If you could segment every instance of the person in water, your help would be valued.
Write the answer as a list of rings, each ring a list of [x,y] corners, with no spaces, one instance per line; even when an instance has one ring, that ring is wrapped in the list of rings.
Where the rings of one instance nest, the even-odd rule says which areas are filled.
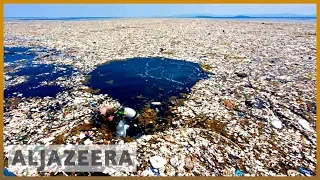
[[[115,109],[110,106],[104,106],[100,108],[99,111],[94,114],[94,121],[95,125],[99,127],[103,125],[105,125],[109,127],[112,132],[115,132],[116,130],[117,125],[115,121],[114,122],[115,117],[116,109]]]
[[[106,125],[114,132],[116,136],[120,137],[131,136],[131,137],[136,136],[139,131],[139,129],[137,123],[137,118],[138,114],[137,113],[134,109],[126,107],[121,107],[117,109],[116,109],[111,106],[102,106],[100,109],[100,123],[102,123]]]
[[[110,106],[102,106],[100,109],[100,116],[101,114],[104,121],[112,122],[115,116],[116,110]]]

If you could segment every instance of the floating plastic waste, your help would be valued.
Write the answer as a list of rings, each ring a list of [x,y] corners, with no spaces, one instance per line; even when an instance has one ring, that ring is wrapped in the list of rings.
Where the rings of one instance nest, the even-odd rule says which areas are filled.
[[[63,51],[72,46],[69,52],[72,57],[50,55],[46,50],[35,59],[37,64],[66,64],[78,69],[80,73],[62,78],[63,72],[55,78],[49,78],[61,71],[57,69],[50,75],[47,70],[38,73],[14,76],[24,69],[22,61],[15,64],[5,63],[5,87],[11,87],[32,82],[33,77],[38,78],[37,83],[22,90],[14,89],[8,93],[12,99],[5,99],[4,128],[5,146],[12,144],[21,144],[25,136],[30,135],[27,144],[37,144],[47,137],[62,135],[66,144],[82,144],[87,139],[84,131],[90,131],[89,127],[97,124],[91,124],[95,112],[94,103],[99,107],[103,105],[118,107],[118,101],[137,111],[147,103],[158,101],[164,104],[166,98],[171,97],[168,106],[174,116],[167,119],[176,127],[191,127],[187,129],[159,127],[155,135],[144,135],[137,140],[139,161],[138,166],[149,172],[149,176],[169,174],[164,168],[171,169],[171,165],[166,165],[161,168],[147,167],[142,164],[155,154],[168,159],[172,156],[179,155],[186,156],[199,154],[204,160],[193,161],[196,168],[191,172],[187,172],[182,158],[177,160],[177,167],[172,167],[170,174],[181,176],[204,176],[214,174],[221,174],[219,168],[215,168],[215,158],[209,158],[214,154],[219,163],[229,162],[233,156],[244,157],[246,162],[254,162],[259,157],[256,165],[251,163],[253,170],[249,176],[280,176],[284,173],[279,166],[270,167],[270,155],[274,164],[281,164],[283,156],[272,156],[279,147],[289,157],[284,163],[295,169],[297,176],[302,175],[298,170],[299,166],[309,168],[316,173],[312,164],[316,164],[316,142],[316,133],[303,134],[309,127],[315,131],[314,123],[311,119],[308,126],[300,126],[297,116],[288,107],[301,107],[298,112],[313,119],[316,114],[315,74],[316,42],[315,24],[285,23],[255,23],[247,25],[241,22],[232,23],[232,27],[226,22],[193,22],[193,20],[178,21],[179,25],[189,26],[183,29],[175,28],[176,23],[160,21],[148,22],[140,21],[107,22],[93,27],[89,23],[63,23],[34,21],[34,25],[25,26],[23,22],[7,25],[6,39],[16,35],[22,38],[17,40],[5,40],[5,44],[16,46],[44,44],[41,40],[53,38],[45,43],[47,47],[55,47]],[[202,73],[190,66],[178,66],[191,72],[190,73],[170,71],[163,66],[164,73],[157,65],[146,67],[146,63],[141,63],[141,72],[132,75],[145,75],[136,83],[127,78],[119,79],[108,75],[109,71],[100,71],[97,66],[113,60],[149,55],[173,57],[200,64],[206,62],[217,75],[200,81],[196,77]],[[24,97],[36,91],[43,92],[42,85],[61,86],[67,88],[51,98],[16,98],[20,92]],[[250,141],[246,146],[236,147],[221,136],[213,135],[205,128],[201,128],[202,122],[221,132],[233,135],[239,143]],[[228,26],[231,33],[243,26],[242,33],[252,36],[248,39],[236,36],[229,38],[216,38],[217,33]],[[104,133],[104,129],[97,129],[90,138],[96,144],[113,142],[110,132]],[[285,121],[272,119],[272,114],[261,113],[269,106],[292,122],[296,122],[299,129],[291,126],[285,127]],[[126,35],[126,41],[135,43],[123,43],[116,41],[105,43],[105,38],[99,38],[98,34],[111,30],[110,36]],[[96,80],[98,85],[106,86],[104,79],[98,79],[98,71],[108,80],[115,78],[114,84],[110,85],[115,90],[101,88],[101,92],[96,94],[92,81]],[[227,175],[235,176],[236,168],[243,172],[244,176],[248,175],[243,168],[232,167],[235,163],[222,168],[228,170]],[[167,55],[153,51],[169,43],[173,55]],[[220,98],[229,99],[235,109],[226,111],[224,105],[219,102]],[[115,172],[115,176],[135,176],[136,174],[118,172],[112,169],[105,171],[110,175]],[[235,70],[246,73],[249,77],[241,79],[233,75]],[[180,99],[178,94],[186,92],[185,87],[192,88],[192,92],[185,98]],[[88,73],[97,71],[96,77],[90,79],[88,85],[84,85]],[[8,169],[18,176],[35,175],[31,173]],[[93,31],[83,38],[82,26],[88,26]],[[305,154],[310,167],[301,161],[299,154]],[[162,140],[163,135],[173,136],[175,142]],[[232,48],[226,51],[223,45],[225,40],[232,44]],[[262,31],[251,31],[256,27],[266,32],[264,39],[259,37]],[[72,33],[74,37],[65,43],[60,40],[66,37]],[[186,80],[180,80],[181,75],[190,80],[190,85],[182,85]],[[207,37],[208,32],[202,30],[209,25],[212,38]],[[84,98],[85,102],[74,103],[75,97]],[[131,123],[126,135],[130,135],[135,122]],[[163,79],[163,85],[157,82],[161,75],[169,79]],[[188,35],[193,34],[196,38],[184,38],[181,34]],[[127,53],[120,53],[118,49],[128,49]],[[244,113],[244,118],[238,115],[237,109]],[[267,119],[269,125],[264,124],[260,119]],[[271,33],[272,37],[267,35],[275,29],[280,33]],[[192,128],[194,124],[200,122],[199,128]],[[163,122],[153,121],[154,127]],[[126,61],[118,61],[125,64],[124,68],[129,67]],[[175,37],[173,41],[166,37],[170,30],[169,37]],[[151,49],[148,44],[153,42],[157,41]],[[246,58],[251,59],[251,64],[244,62]],[[212,119],[219,120],[219,124],[209,121]],[[38,71],[40,67],[34,67],[30,64],[33,70]],[[139,60],[134,60],[133,65],[139,64]],[[32,27],[40,27],[35,33]],[[84,136],[79,143],[80,132]],[[56,28],[46,32],[47,27]],[[139,100],[135,95],[144,95]],[[166,62],[158,60],[156,65]],[[268,61],[272,59],[276,59],[273,64]],[[36,37],[33,41],[26,37]],[[301,35],[295,34],[298,28]],[[134,70],[137,66],[126,68]],[[69,25],[76,27],[68,30]],[[137,93],[130,92],[137,88]],[[266,102],[261,103],[256,97]],[[279,131],[274,126],[284,129]],[[185,49],[184,44],[191,45]],[[213,48],[216,44],[222,47]],[[107,91],[110,96],[104,96]],[[98,42],[93,46],[92,41]],[[76,131],[69,128],[74,126]],[[239,57],[232,59],[232,55]],[[159,93],[164,96],[158,98]],[[26,107],[29,111],[24,113]],[[162,31],[156,31],[160,27]],[[163,52],[169,52],[164,48]],[[244,106],[244,100],[248,100]],[[290,42],[288,46],[282,47]],[[105,49],[98,46],[103,45]],[[308,139],[303,138],[307,135]]]
[[[154,176],[160,176],[160,169],[159,168],[155,168],[151,167],[149,168],[151,172]]]
[[[74,104],[78,104],[83,103],[86,101],[82,98],[75,98],[74,100]]]
[[[300,174],[298,171],[294,170],[288,170],[287,173],[288,176],[296,176]]]
[[[281,129],[282,127],[282,123],[273,113],[269,108],[268,110],[266,110],[268,113],[270,117],[271,115],[270,119],[271,123],[272,126],[278,129]]]
[[[86,139],[84,142],[85,145],[89,145],[93,143],[94,142],[89,139]]]
[[[315,174],[309,169],[301,167],[298,167],[298,171],[303,174],[307,176],[314,176]]]
[[[95,134],[91,131],[87,131],[86,133],[85,131],[85,136],[87,137],[91,137]]]
[[[160,168],[162,167],[167,163],[165,159],[159,156],[154,156],[150,158],[150,162],[152,166],[152,167],[158,169],[156,168]]]
[[[15,174],[10,171],[6,168],[5,167],[3,172],[4,176],[17,176]]]
[[[307,121],[303,119],[299,119],[298,122],[305,130],[312,132],[314,132],[314,130],[310,127],[310,123]]]
[[[79,136],[80,139],[82,139],[86,137],[86,134],[82,132],[81,132]]]
[[[238,112],[238,115],[241,117],[243,117],[245,114],[241,112]]]
[[[235,176],[243,176],[244,174],[243,173],[240,169],[236,169],[235,172]]]
[[[275,120],[277,119],[271,121],[272,126],[278,129],[281,129],[282,127],[282,122],[279,120]]]
[[[97,103],[95,102],[91,102],[91,105],[94,107],[98,106],[97,105]]]
[[[125,137],[126,135],[126,131],[130,126],[126,124],[126,121],[124,120],[120,120],[117,126],[116,131],[116,136],[121,137]]]
[[[163,103],[159,102],[153,102],[150,104],[155,105],[161,105]]]

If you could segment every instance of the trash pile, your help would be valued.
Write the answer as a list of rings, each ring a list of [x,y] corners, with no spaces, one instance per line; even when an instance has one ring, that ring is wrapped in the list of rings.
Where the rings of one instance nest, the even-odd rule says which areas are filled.
[[[93,115],[93,111],[98,109],[97,105],[103,105],[108,104],[114,106],[118,106],[118,103],[113,100],[106,95],[95,95],[81,90],[69,92],[67,91],[60,93],[55,97],[35,98],[13,98],[9,99],[5,106],[4,122],[5,126],[5,145],[24,144],[36,144],[38,143],[46,145],[53,140],[61,133],[67,136],[66,132],[72,129],[74,125],[80,122],[88,122]]]
[[[22,96],[6,99],[4,116],[5,144],[59,144],[64,143],[97,144],[136,142],[138,147],[138,155],[139,163],[137,172],[129,174],[108,169],[101,174],[115,176],[314,176],[316,172],[316,44],[315,24],[291,23],[275,23],[220,21],[208,19],[146,19],[114,20],[102,20],[61,22],[57,21],[18,21],[14,23],[5,23],[5,47],[45,47],[60,52],[36,57],[36,62],[40,64],[70,65],[76,72],[72,76],[62,77],[48,83],[62,85],[68,89],[59,93],[54,97],[34,97],[26,98]],[[160,129],[135,140],[130,138],[112,139],[109,129],[92,127],[92,117],[95,109],[105,104],[119,106],[118,102],[107,95],[97,95],[98,91],[88,88],[85,84],[88,74],[101,64],[117,59],[126,59],[136,57],[163,57],[200,63],[203,70],[212,74],[208,79],[199,81],[183,99],[172,99],[171,114],[167,119],[171,126]],[[154,121],[155,108],[147,108],[141,115],[140,121],[147,125]],[[53,176],[57,173],[25,172],[8,169],[19,176]],[[5,73],[5,83],[7,88],[15,82],[23,82],[24,76],[14,81]]]

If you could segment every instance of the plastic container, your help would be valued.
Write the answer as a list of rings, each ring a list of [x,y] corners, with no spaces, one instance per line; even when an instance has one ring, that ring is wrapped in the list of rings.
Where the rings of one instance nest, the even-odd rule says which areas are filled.
[[[301,167],[298,167],[298,171],[302,174],[304,174],[306,176],[314,176],[315,174],[309,169]]]
[[[126,107],[124,108],[125,116],[125,117],[130,118],[134,118],[136,115],[137,114],[135,110],[131,108]]]
[[[6,168],[5,167],[3,172],[4,176],[17,176],[15,174],[10,171]]]
[[[125,120],[120,120],[116,128],[116,136],[119,137],[125,137],[126,135],[126,131],[129,127],[129,125],[127,125]]]
[[[240,169],[236,169],[235,174],[235,176],[243,176],[244,175],[242,171]]]

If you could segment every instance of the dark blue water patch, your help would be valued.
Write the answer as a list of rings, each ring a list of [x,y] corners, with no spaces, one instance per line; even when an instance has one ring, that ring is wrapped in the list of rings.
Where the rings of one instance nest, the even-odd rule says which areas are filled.
[[[21,76],[35,76],[40,74],[52,72],[54,70],[54,66],[52,65],[46,65],[42,64],[40,65],[36,65],[28,66],[15,73],[14,74],[14,75]],[[49,76],[48,78],[53,77],[54,75],[53,73],[53,76]]]
[[[53,53],[57,54],[62,53],[54,49],[52,49],[48,50],[48,49],[41,47],[27,48],[29,47],[4,47],[4,62],[8,62],[13,63],[19,60],[26,60],[30,61],[34,60],[36,56],[40,53],[42,53],[48,55],[53,54]]]
[[[35,88],[31,88],[27,85],[25,84],[23,85],[18,85],[18,88],[16,85],[16,88],[6,89],[5,92],[5,98],[16,97],[18,97],[20,92],[22,95],[22,97],[30,98],[31,97],[44,97],[48,96],[53,97],[60,92],[61,92],[65,89],[63,87],[57,86],[42,86]],[[16,94],[12,94],[15,93],[16,91]],[[26,87],[27,86],[29,87]]]
[[[24,59],[29,60],[33,60],[36,55],[35,52],[33,52],[29,50],[31,48],[21,47],[16,47],[8,48],[10,47],[5,47],[4,50],[5,51],[4,56],[4,62],[11,62],[9,63],[15,62],[15,61]]]
[[[97,67],[97,69],[90,73],[91,77],[88,85],[93,89],[100,89],[100,93],[107,94],[116,99],[123,105],[139,109],[149,102],[154,101],[166,102],[172,96],[180,96],[180,93],[189,93],[191,87],[195,85],[199,80],[209,77],[206,73],[202,71],[200,65],[195,63],[179,60],[175,60],[163,58],[134,58],[123,61],[114,61]]]
[[[19,76],[27,76],[28,78],[27,82],[22,83],[15,86],[10,87],[4,90],[5,98],[15,97],[22,92],[22,97],[32,97],[36,96],[40,97],[51,96],[55,96],[58,92],[62,92],[63,88],[59,86],[40,86],[41,82],[46,81],[53,81],[60,77],[69,77],[75,72],[71,67],[67,66],[60,66],[41,64],[35,64],[34,57],[41,57],[39,58],[49,57],[52,55],[59,55],[64,54],[54,49],[49,49],[41,47],[31,47],[33,48],[25,47],[4,47],[4,56],[5,62],[11,62],[7,67],[15,70],[13,71],[7,71],[6,74],[15,78]]]
[[[4,47],[4,50],[12,53],[14,52],[17,53],[22,53],[28,51],[29,51],[30,48],[24,47]]]
[[[4,93],[5,94],[5,98],[15,97],[20,93],[24,94],[21,96],[26,97],[31,97],[38,96],[36,97],[54,96],[63,90],[63,88],[59,86],[40,86],[41,82],[45,81],[50,82],[48,81],[53,81],[60,77],[68,77],[72,75],[75,71],[70,67],[66,66],[59,66],[63,68],[65,68],[60,70],[54,69],[58,67],[54,65],[48,65],[40,64],[42,65],[37,65],[27,66],[23,68],[19,71],[14,73],[9,73],[7,74],[15,77],[20,76],[28,76],[28,81],[18,85],[7,88]]]

